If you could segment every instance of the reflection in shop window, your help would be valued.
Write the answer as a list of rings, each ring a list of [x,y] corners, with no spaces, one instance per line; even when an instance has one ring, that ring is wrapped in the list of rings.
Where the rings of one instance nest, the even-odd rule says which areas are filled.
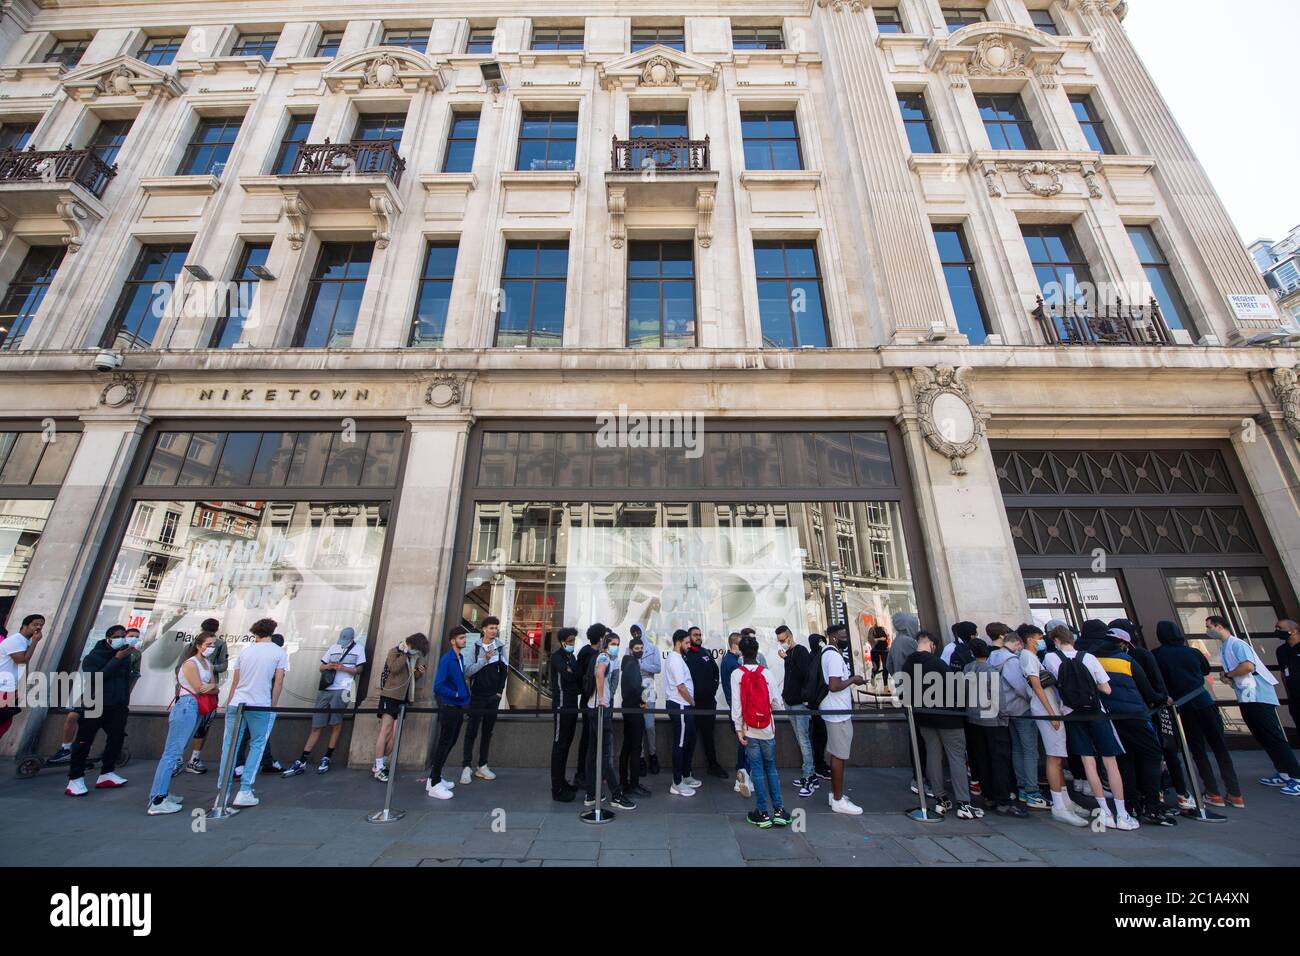
[[[0,622],[12,631],[16,625],[7,619],[19,589],[22,584],[53,505],[51,500],[0,499]]]

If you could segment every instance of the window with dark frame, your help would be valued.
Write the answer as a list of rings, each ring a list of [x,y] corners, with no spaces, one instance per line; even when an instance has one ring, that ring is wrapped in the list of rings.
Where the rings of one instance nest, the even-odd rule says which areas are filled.
[[[12,351],[17,349],[35,317],[64,257],[65,246],[31,246],[0,301],[0,350]]]
[[[430,28],[425,27],[421,28],[385,28],[380,44],[387,46],[396,46],[423,53],[427,49],[430,37]]]
[[[380,113],[363,113],[359,115],[351,139],[355,142],[373,142],[390,141],[396,146],[402,140],[407,113],[403,111]]]
[[[490,27],[472,27],[468,34],[465,53],[470,54],[492,54],[494,44],[495,26]]]
[[[804,169],[796,115],[793,111],[745,111],[740,114],[745,165],[746,170],[797,170]]]
[[[88,48],[90,39],[57,39],[43,58],[45,63],[60,63],[68,70],[75,69]]]
[[[669,25],[633,26],[631,32],[631,51],[635,52],[646,49],[655,45],[661,45],[681,52],[685,52],[684,25]]]
[[[297,348],[346,348],[352,344],[373,254],[374,242],[327,242],[322,245],[309,287],[306,301],[294,344]]]
[[[452,116],[445,151],[442,171],[452,173],[472,172],[480,120],[480,112],[456,111]]]
[[[429,241],[420,281],[415,312],[408,344],[411,347],[439,348],[443,346],[451,293],[458,254],[458,242],[452,241]]]
[[[569,249],[568,240],[526,240],[508,242],[501,280],[502,298],[494,346],[557,347],[562,344]]]
[[[276,32],[240,33],[237,38],[231,52],[231,56],[254,57],[259,57],[266,61],[270,60],[279,41],[280,33]]]
[[[685,110],[639,110],[629,113],[629,136],[634,139],[647,138],[651,139],[672,138],[688,138],[688,118]]]
[[[243,116],[201,118],[195,128],[177,171],[177,175],[221,175],[240,131]]]
[[[1029,11],[1033,23],[1036,29],[1046,34],[1054,36],[1060,36],[1060,28],[1050,10],[1046,8],[1037,8]]]
[[[157,66],[164,66],[172,64],[184,40],[184,35],[147,36],[136,57],[146,64]]]
[[[337,56],[343,40],[344,31],[336,30],[323,30],[317,43],[314,55],[319,58],[333,58]]]
[[[693,242],[689,240],[642,240],[628,242],[627,289],[627,346],[633,348],[691,348],[697,344]]]
[[[897,94],[897,100],[910,148],[913,153],[938,153],[936,134],[925,97],[921,91]]]
[[[93,154],[102,162],[111,167],[115,163],[120,150],[134,123],[132,119],[112,120],[105,119],[99,122],[87,145]]]
[[[294,113],[289,115],[271,170],[272,175],[285,176],[292,175],[297,171],[300,149],[307,142],[315,117],[315,113],[301,114]]]
[[[971,344],[984,343],[991,330],[975,263],[965,236],[963,226],[959,224],[935,224],[932,229],[950,298],[960,333],[966,336]]]
[[[1083,133],[1091,148],[1100,153],[1112,155],[1116,152],[1103,120],[1096,108],[1091,96],[1087,94],[1070,94],[1069,101]]]
[[[878,32],[882,34],[900,34],[905,32],[904,24],[898,6],[873,6],[872,11]]]
[[[1032,123],[1028,116],[1021,98],[1018,94],[990,94],[976,94],[976,101],[993,150],[1037,150],[1041,148]]]
[[[1148,225],[1127,225],[1127,232],[1140,261],[1166,324],[1171,329],[1184,329],[1195,334],[1195,329],[1190,311],[1182,294],[1170,263],[1165,255],[1152,227]]]
[[[964,27],[988,21],[986,8],[982,6],[977,7],[969,6],[942,6],[941,12],[949,33],[956,32]]]
[[[27,147],[34,132],[37,124],[33,122],[7,122],[0,125],[0,149],[22,150]]]
[[[527,111],[522,114],[520,125],[516,169],[534,171],[559,170],[571,170],[575,167],[578,120],[577,111]]]
[[[777,23],[776,25],[732,25],[732,42],[733,50],[782,50],[786,49],[783,28]]]
[[[771,348],[830,347],[830,339],[818,258],[814,240],[755,240],[754,256],[763,347]]]
[[[1041,293],[1045,303],[1055,306],[1062,306],[1068,303],[1084,305],[1095,301],[1095,292],[1089,266],[1071,226],[1047,224],[1038,225],[1022,224],[1021,231],[1038,279]]]
[[[261,278],[253,271],[254,267],[264,267],[269,257],[271,242],[251,242],[245,244],[228,291],[222,298],[222,313],[209,340],[208,347],[214,349],[229,349],[241,339],[245,323]]]
[[[574,50],[580,51],[584,49],[584,27],[580,26],[572,27],[533,27],[530,49],[536,51],[551,51]]]
[[[126,281],[100,343],[100,347],[118,350],[140,350],[150,348],[159,328],[161,317],[170,310],[175,281],[189,252],[189,243],[143,245]]]

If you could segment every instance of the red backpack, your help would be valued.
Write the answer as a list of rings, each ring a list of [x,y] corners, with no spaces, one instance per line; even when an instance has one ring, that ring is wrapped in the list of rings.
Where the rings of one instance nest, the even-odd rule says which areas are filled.
[[[759,664],[752,670],[744,667],[740,682],[740,699],[743,721],[745,726],[757,729],[767,728],[772,722],[771,702],[767,680],[763,675],[764,668]]]

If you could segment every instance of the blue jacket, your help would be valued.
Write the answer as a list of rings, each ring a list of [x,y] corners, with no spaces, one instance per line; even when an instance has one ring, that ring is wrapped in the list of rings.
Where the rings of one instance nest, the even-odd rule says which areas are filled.
[[[1131,715],[1143,713],[1156,702],[1153,691],[1143,672],[1128,654],[1111,646],[1104,645],[1096,649],[1095,655],[1110,679],[1112,693],[1103,699],[1106,710],[1117,715]]]
[[[436,672],[433,689],[440,705],[463,707],[468,705],[470,696],[464,675],[463,665],[459,653],[450,648],[440,659]]]
[[[720,667],[720,676],[721,684],[728,706],[732,705],[731,675],[741,664],[740,655],[729,652],[723,658]]]

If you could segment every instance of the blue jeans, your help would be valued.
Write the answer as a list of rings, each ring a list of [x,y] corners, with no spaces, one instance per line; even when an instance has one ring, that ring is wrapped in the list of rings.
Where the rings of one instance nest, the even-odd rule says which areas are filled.
[[[769,798],[774,809],[783,809],[779,778],[775,764],[775,739],[758,739],[749,735],[746,751],[750,774],[752,778],[757,810],[764,813],[768,810]]]
[[[185,746],[193,737],[199,722],[198,704],[194,696],[183,693],[172,706],[168,719],[168,731],[164,749],[154,776],[150,795],[151,799],[168,795],[173,769],[183,757]]]
[[[1027,796],[1041,795],[1038,786],[1038,764],[1037,759],[1040,736],[1034,720],[1013,717],[1010,721],[1012,744],[1012,759],[1018,790]],[[932,786],[937,785],[932,781]]]
[[[786,704],[786,709],[793,711],[803,711],[804,713],[791,715],[790,720],[801,754],[802,764],[801,771],[803,779],[807,779],[815,775],[814,757],[810,734],[810,726],[811,714],[807,712],[807,707],[804,703]]]
[[[218,781],[225,779],[227,760],[237,753],[245,726],[250,736],[250,746],[240,783],[240,791],[251,792],[261,763],[263,752],[275,719],[275,714],[269,711],[243,712],[243,727],[235,727],[234,709],[228,706]]]

